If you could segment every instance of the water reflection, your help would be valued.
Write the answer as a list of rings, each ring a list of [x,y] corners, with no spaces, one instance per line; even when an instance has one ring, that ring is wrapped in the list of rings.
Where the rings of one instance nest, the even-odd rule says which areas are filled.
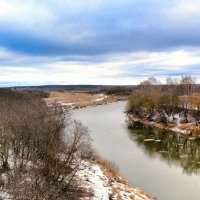
[[[197,139],[186,137],[178,133],[162,130],[155,129],[150,127],[146,127],[140,124],[136,124],[135,126],[130,129],[130,138],[135,141],[139,148],[141,148],[149,157],[153,158],[157,156],[161,159],[166,162],[170,165],[177,165],[182,167],[184,173],[188,175],[195,174],[200,174],[200,139]]]

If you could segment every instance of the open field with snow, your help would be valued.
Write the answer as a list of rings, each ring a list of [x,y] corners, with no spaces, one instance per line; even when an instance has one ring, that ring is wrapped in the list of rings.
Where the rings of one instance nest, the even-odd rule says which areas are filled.
[[[51,91],[49,97],[44,99],[47,104],[50,105],[55,102],[65,107],[72,109],[85,107],[92,106],[100,105],[104,104],[113,103],[117,101],[114,97],[105,95],[103,94],[92,94],[81,92],[73,91],[61,92],[55,91]]]

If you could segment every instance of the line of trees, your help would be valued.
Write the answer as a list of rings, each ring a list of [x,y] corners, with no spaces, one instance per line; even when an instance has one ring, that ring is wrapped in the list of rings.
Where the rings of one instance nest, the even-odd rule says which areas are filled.
[[[133,88],[125,86],[115,86],[117,87],[113,87],[102,89],[102,92],[104,92],[108,95],[111,95],[124,96],[130,95],[133,89]]]
[[[7,189],[10,194],[12,199],[36,199],[40,200],[49,199],[55,200],[70,199],[78,199],[82,190],[76,182],[75,177],[76,172],[80,169],[82,159],[90,156],[91,151],[90,144],[90,140],[87,129],[81,123],[76,121],[71,118],[69,113],[57,105],[49,107],[41,100],[41,95],[37,93],[31,92],[14,91],[7,89],[0,89],[0,187]]]
[[[191,119],[195,120],[197,126],[200,124],[200,96],[196,91],[196,80],[190,76],[184,76],[179,80],[168,77],[165,85],[161,85],[159,81],[158,82],[156,78],[152,77],[147,80],[140,83],[139,89],[132,94],[129,98],[128,107],[128,112],[133,113],[140,118],[145,119],[152,121],[156,120],[162,123],[167,124],[170,119],[174,120],[177,115],[181,116],[183,122],[188,123]]]

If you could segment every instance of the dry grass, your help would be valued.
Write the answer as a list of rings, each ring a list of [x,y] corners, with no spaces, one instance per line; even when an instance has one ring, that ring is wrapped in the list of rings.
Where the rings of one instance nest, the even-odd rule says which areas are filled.
[[[180,124],[179,127],[180,129],[188,131],[190,134],[191,132],[191,135],[195,137],[200,135],[200,127],[193,124],[189,124],[183,123],[185,124]]]
[[[112,192],[113,190],[113,194],[118,194],[120,192],[120,188],[114,187],[113,188]]]
[[[166,128],[163,124],[159,123],[155,123],[154,126],[155,127],[159,129],[166,129]]]
[[[51,91],[49,97],[44,99],[44,100],[47,104],[51,104],[55,102],[61,103],[64,104],[69,107],[72,106],[75,108],[80,108],[90,106],[100,105],[103,104],[116,102],[116,99],[110,96],[104,97],[104,98],[100,96],[97,94],[93,95],[85,92],[69,91],[60,92],[56,91]]]
[[[97,160],[93,160],[92,162],[97,164],[101,167],[108,177],[111,177],[113,179],[118,179],[120,175],[119,172],[119,171],[116,165],[115,164],[104,159],[98,158]]]
[[[153,123],[153,124],[149,121],[145,120],[141,120],[141,123],[144,125],[149,126],[152,125],[150,126],[154,125],[152,126],[159,129],[166,129],[166,128],[163,124],[159,123]]]
[[[80,189],[78,196],[79,198],[84,199],[88,199],[89,197],[91,200],[94,195],[92,191],[93,190],[87,189],[87,190],[83,187],[84,188]]]
[[[130,196],[129,194],[129,198],[132,200],[135,200],[135,195],[131,194]]]
[[[51,91],[49,97],[50,98],[46,98],[45,101],[49,102],[50,100],[50,102],[55,101],[60,101],[68,103],[74,102],[87,101],[92,100],[94,99],[93,95],[88,94],[84,93],[66,92],[61,92]]]
[[[193,125],[188,128],[188,129],[191,133],[192,136],[196,136],[195,137],[200,135],[200,127],[198,126]]]
[[[174,128],[176,125],[177,124],[173,122],[169,122],[167,126],[169,128]]]
[[[148,193],[144,192],[142,192],[138,187],[137,192],[138,190],[137,194],[142,198],[144,196],[152,200],[156,200],[158,199],[154,197],[150,197],[150,195]]]
[[[150,123],[150,122],[146,120],[142,120],[142,124],[147,125],[151,124]]]
[[[179,125],[179,128],[183,130],[189,129],[188,128],[192,125],[187,123],[183,123]]]
[[[133,191],[128,187],[126,187],[125,190],[126,193],[131,193]]]
[[[109,199],[115,199],[122,200],[126,198],[134,200],[135,199],[135,195],[139,196],[143,199],[147,199],[147,198],[152,200],[157,198],[151,198],[148,194],[143,192],[139,189],[136,189],[136,191],[132,188],[127,180],[121,176],[120,177],[119,171],[115,164],[101,158],[97,155],[95,155],[94,159],[91,161],[89,162],[96,164],[97,164],[100,166],[108,180],[107,186],[112,188],[112,189],[109,195]],[[124,193],[125,192],[127,196],[122,196]]]

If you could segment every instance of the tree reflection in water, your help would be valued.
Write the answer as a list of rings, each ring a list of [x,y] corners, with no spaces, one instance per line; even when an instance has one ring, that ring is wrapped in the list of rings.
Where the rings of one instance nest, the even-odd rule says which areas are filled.
[[[135,126],[130,128],[130,138],[135,141],[138,146],[143,149],[143,150],[149,157],[153,158],[157,156],[164,161],[171,165],[181,166],[183,170],[183,173],[190,175],[194,173],[196,174],[200,174],[200,138],[196,139],[184,136],[181,134],[169,131],[164,130],[160,130],[153,128],[144,126],[140,124],[135,124]]]

